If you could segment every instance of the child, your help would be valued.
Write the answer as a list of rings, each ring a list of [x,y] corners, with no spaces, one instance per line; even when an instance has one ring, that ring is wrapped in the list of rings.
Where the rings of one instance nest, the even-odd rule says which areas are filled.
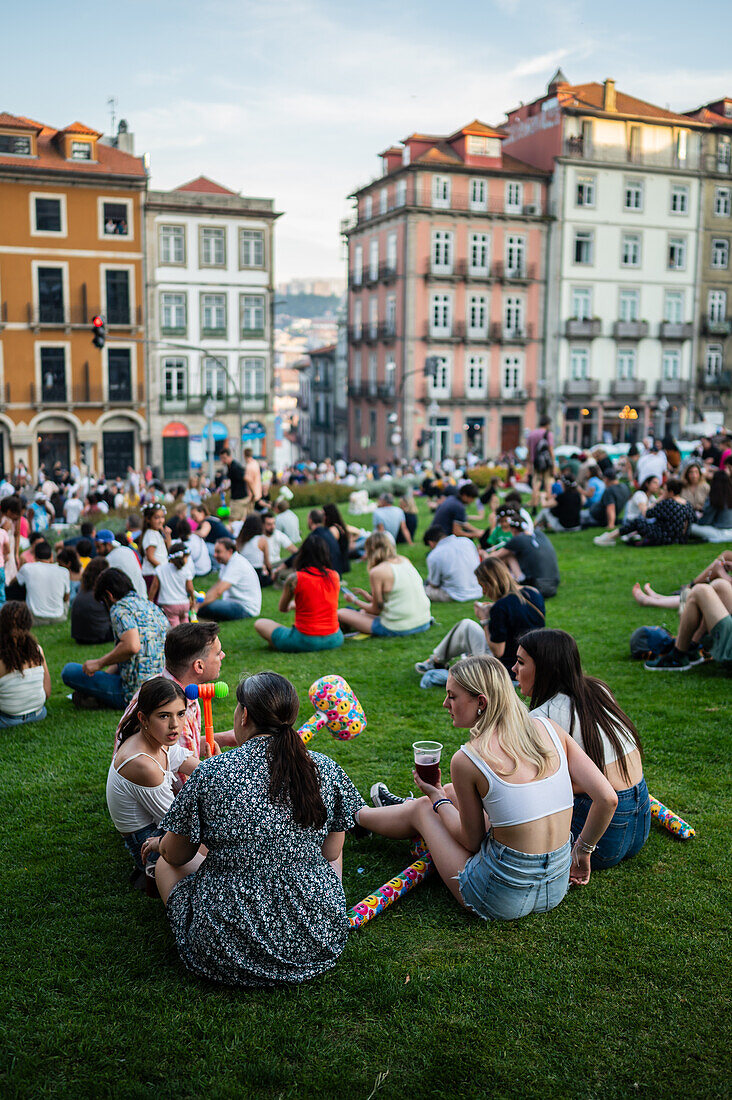
[[[80,587],[81,575],[83,570],[80,558],[76,550],[71,547],[66,547],[61,544],[57,544],[56,557],[57,564],[67,569],[70,575],[70,592],[69,605],[71,605],[79,591]]]
[[[156,566],[149,593],[150,599],[154,601],[158,596],[158,604],[172,627],[188,622],[188,613],[196,607],[196,601],[193,584],[193,569],[190,563],[190,555],[185,545],[181,541],[171,545],[167,561]]]

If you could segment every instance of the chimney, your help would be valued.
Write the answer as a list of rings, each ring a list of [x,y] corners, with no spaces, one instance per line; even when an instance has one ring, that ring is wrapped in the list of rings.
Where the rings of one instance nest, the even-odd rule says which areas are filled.
[[[134,155],[134,134],[129,131],[129,127],[126,119],[121,119],[118,126],[116,141],[116,147],[121,151]]]
[[[603,105],[603,109],[607,112],[616,112],[616,98],[615,81],[611,79],[606,79],[604,82]]]

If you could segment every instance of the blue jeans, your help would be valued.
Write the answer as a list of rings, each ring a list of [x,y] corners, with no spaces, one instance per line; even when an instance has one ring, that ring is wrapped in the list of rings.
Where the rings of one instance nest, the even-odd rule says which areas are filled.
[[[82,665],[76,662],[72,662],[65,665],[62,671],[61,677],[64,684],[72,689],[93,697],[100,701],[104,706],[122,711],[126,709],[128,700],[125,695],[121,676],[116,673],[109,673],[102,670],[95,673],[91,676],[87,676],[83,671]]]
[[[5,584],[5,568],[0,566],[0,605],[4,604],[6,599]]]
[[[197,612],[199,619],[208,619],[218,621],[232,621],[252,617],[251,613],[247,611],[243,605],[232,599],[228,600],[220,599],[199,607]]]
[[[640,851],[649,836],[651,819],[649,792],[644,777],[636,786],[617,792],[618,804],[610,824],[591,857],[591,870],[612,868],[624,859],[632,857]],[[581,794],[575,796],[571,829],[574,839],[579,835],[585,823],[591,804],[588,796]]]
[[[394,630],[381,624],[380,616],[373,619],[371,631],[372,635],[382,637],[404,637],[419,634],[428,630],[432,625],[431,620],[426,623],[414,628],[407,630]]]
[[[153,823],[151,823],[130,834],[122,834],[123,841],[137,868],[142,871],[147,866],[152,866],[159,858],[159,852],[150,853],[146,865],[143,865],[141,854],[142,845],[150,836],[161,836],[165,835],[165,830],[158,827]]]
[[[15,716],[10,715],[0,712],[0,728],[7,728],[20,725],[42,720],[47,717],[47,711],[45,706],[44,706],[35,711],[29,712],[23,715]]]
[[[521,853],[495,841],[489,832],[485,838],[478,853],[470,858],[458,876],[460,891],[467,907],[486,920],[513,920],[537,912],[546,912],[559,905],[568,890],[571,855],[570,840],[561,848],[549,853],[539,854]]]

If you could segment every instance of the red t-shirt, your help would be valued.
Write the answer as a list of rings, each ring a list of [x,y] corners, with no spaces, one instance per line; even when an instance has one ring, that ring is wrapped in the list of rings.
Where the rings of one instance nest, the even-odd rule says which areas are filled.
[[[327,570],[327,577],[316,571],[303,570],[297,572],[297,582],[295,592],[295,617],[294,626],[302,634],[313,636],[328,636],[338,631],[339,627],[337,612],[340,585],[338,573],[333,570]]]

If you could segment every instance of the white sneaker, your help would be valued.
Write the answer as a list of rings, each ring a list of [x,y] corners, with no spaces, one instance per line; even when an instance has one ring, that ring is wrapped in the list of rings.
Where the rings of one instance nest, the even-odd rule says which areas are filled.
[[[423,661],[417,662],[414,667],[417,672],[421,674],[434,669],[436,667],[434,658],[431,656]]]
[[[593,538],[593,544],[600,546],[615,546],[617,541],[615,537],[610,534],[610,532],[606,532]]]

